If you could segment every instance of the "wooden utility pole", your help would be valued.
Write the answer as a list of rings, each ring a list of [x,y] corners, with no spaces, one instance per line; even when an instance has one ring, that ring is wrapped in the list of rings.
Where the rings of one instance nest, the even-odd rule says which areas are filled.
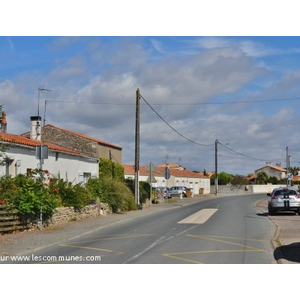
[[[138,206],[140,204],[139,195],[139,174],[140,146],[140,92],[138,88],[136,91],[136,123],[135,142],[135,202]]]
[[[214,180],[215,184],[215,193],[217,196],[218,192],[218,139],[216,139],[215,142],[215,182]]]

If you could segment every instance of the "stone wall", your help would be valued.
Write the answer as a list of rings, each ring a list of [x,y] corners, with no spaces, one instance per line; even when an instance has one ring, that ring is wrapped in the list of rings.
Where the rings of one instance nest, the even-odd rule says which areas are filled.
[[[102,216],[108,215],[112,213],[112,211],[108,204],[102,203],[101,203],[97,201],[95,204],[91,204],[86,206],[80,210],[76,210],[72,207],[63,207],[57,208],[51,219],[47,222],[47,226],[48,226],[67,223],[71,221],[75,221],[88,218],[92,218]]]

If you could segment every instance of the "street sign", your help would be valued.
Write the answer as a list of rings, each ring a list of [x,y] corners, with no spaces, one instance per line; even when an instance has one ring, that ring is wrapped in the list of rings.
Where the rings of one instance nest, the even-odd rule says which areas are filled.
[[[151,183],[156,183],[157,181],[155,177],[153,177],[155,176],[151,174],[150,177],[149,175],[146,181],[146,182]]]
[[[286,177],[288,181],[291,181],[293,178],[293,174],[291,173],[287,173]]]
[[[169,167],[166,167],[165,169],[164,176],[167,181],[170,177],[170,172]]]
[[[48,159],[48,146],[46,145],[39,145],[41,146],[36,146],[36,158],[39,159]]]

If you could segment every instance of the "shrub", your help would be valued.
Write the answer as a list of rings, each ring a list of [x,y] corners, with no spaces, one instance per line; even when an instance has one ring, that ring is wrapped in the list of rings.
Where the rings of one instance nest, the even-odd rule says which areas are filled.
[[[134,202],[134,197],[130,189],[123,183],[117,180],[113,180],[113,179],[108,177],[104,177],[101,181],[102,182],[102,186],[103,196],[101,199],[102,202],[107,203],[111,207],[113,212],[120,212],[124,211],[135,210],[136,206]]]
[[[86,184],[86,188],[90,191],[93,199],[102,199],[103,192],[102,187],[101,180],[100,182],[99,178],[90,178]]]
[[[89,204],[91,199],[92,199],[92,195],[90,191],[87,189],[81,184],[77,184],[73,185],[72,183],[59,178],[53,178],[55,179],[51,179],[49,184],[51,192],[57,194],[58,200],[59,198],[58,204],[59,206],[70,207],[74,207],[74,209],[80,209]]]
[[[150,194],[150,184],[146,182],[139,182],[139,195],[140,203],[145,203],[148,198],[149,200]],[[131,179],[126,179],[125,182],[126,186],[131,190],[134,195],[135,192],[135,181]]]
[[[6,197],[6,205],[16,208],[20,215],[27,215],[30,217],[38,217],[41,211],[46,218],[52,215],[57,205],[57,198],[55,194],[51,193],[48,188],[47,184],[42,184],[41,180],[34,177],[34,173],[27,176],[20,174],[13,178],[6,176],[2,177],[0,183],[2,192],[5,191],[0,197]]]

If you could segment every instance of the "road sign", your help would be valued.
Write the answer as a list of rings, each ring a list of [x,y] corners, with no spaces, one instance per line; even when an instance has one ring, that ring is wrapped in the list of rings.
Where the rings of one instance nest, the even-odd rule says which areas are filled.
[[[36,146],[36,158],[39,159],[48,159],[48,146],[46,145],[38,145],[40,146]]]
[[[164,176],[167,181],[170,177],[170,172],[169,167],[166,167],[165,169]]]
[[[291,181],[293,178],[293,174],[291,173],[287,173],[286,177],[288,181]]]

